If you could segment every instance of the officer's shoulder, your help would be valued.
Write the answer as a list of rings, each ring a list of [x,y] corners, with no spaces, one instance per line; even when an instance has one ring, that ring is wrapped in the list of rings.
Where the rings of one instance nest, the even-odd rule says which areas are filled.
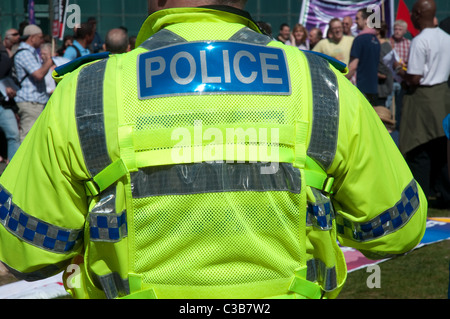
[[[76,70],[81,67],[86,65],[92,62],[99,61],[108,58],[110,54],[109,52],[100,52],[102,53],[98,53],[86,55],[73,60],[58,67],[54,70],[53,76],[57,78],[62,78],[66,75]]]
[[[320,57],[324,59],[328,62],[335,68],[342,73],[345,74],[348,72],[348,69],[346,64],[332,57],[322,53],[314,51],[302,51],[307,54],[312,54],[315,56],[316,56]]]

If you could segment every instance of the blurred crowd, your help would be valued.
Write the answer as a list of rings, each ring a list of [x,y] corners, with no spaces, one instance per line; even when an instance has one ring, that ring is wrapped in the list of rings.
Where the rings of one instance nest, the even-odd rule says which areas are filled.
[[[325,29],[315,28],[308,29],[301,24],[290,25],[284,22],[280,27],[277,34],[273,34],[271,25],[263,21],[258,22],[259,28],[275,40],[302,50],[315,51],[329,56],[347,65],[348,69],[346,76],[364,95],[378,114],[397,145],[401,148],[402,139],[400,125],[402,119],[403,99],[410,89],[406,74],[406,70],[424,67],[424,63],[414,52],[414,62],[410,59],[412,47],[407,22],[400,20],[395,21],[392,35],[384,21],[373,28],[368,25],[368,11],[363,9],[354,16],[348,16],[342,19],[337,18],[331,19]],[[89,54],[107,51],[113,54],[124,53],[134,49],[136,37],[128,35],[127,29],[123,26],[109,30],[104,36],[98,35],[96,18],[90,18],[73,30],[73,34],[65,36],[60,46],[56,47],[55,41],[50,36],[43,33],[39,26],[23,23],[16,29],[0,30],[2,37],[0,44],[0,132],[1,136],[0,161],[9,162],[44,108],[56,85],[51,76],[53,69],[70,61]],[[423,29],[434,27],[439,33],[435,35],[441,37],[444,42],[450,41],[439,32],[449,34],[448,18],[439,25],[437,19],[433,16],[432,25]],[[431,86],[435,84],[421,82],[417,86]],[[436,50],[432,46],[421,51]],[[450,193],[445,202],[450,205]],[[412,149],[422,144],[418,142]],[[432,188],[427,195],[434,193]],[[447,68],[445,63],[440,67]],[[440,123],[429,123],[436,126]],[[401,152],[406,154],[410,149]],[[448,76],[448,70],[443,71]]]
[[[52,73],[55,68],[80,57],[95,53],[106,51],[112,54],[120,54],[133,50],[136,36],[129,36],[127,28],[122,26],[109,30],[103,38],[97,31],[97,21],[93,16],[85,22],[75,28],[72,34],[66,35],[60,45],[49,35],[45,34],[39,26],[30,24],[26,22],[21,23],[17,29],[0,30],[0,161],[8,164],[45,106],[51,95],[56,87],[56,83],[52,77]]]
[[[324,54],[346,64],[348,68],[347,77],[369,101],[404,156],[414,176],[424,190],[430,201],[430,206],[438,208],[450,208],[450,171],[447,162],[450,163],[450,133],[447,132],[449,142],[444,133],[445,126],[444,117],[450,122],[450,61],[444,52],[450,52],[450,36],[449,17],[439,23],[435,15],[436,7],[423,8],[418,1],[413,9],[411,17],[413,27],[421,31],[413,40],[408,31],[408,23],[402,20],[395,21],[391,35],[386,23],[382,22],[373,26],[369,25],[370,10],[362,9],[353,16],[331,19],[325,29],[315,28],[308,29],[300,23],[290,27],[288,23],[282,23],[275,35],[270,25],[262,21],[258,22],[260,28],[276,40],[303,50],[308,50]]]

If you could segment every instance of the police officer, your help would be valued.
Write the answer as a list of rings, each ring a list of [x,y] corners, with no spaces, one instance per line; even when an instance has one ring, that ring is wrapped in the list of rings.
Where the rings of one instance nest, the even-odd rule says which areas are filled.
[[[71,64],[56,69],[55,77],[60,81],[44,112],[0,180],[0,260],[17,276],[30,280],[46,277],[65,270],[64,285],[75,298],[332,298],[337,296],[346,279],[346,263],[337,242],[360,250],[371,258],[402,254],[416,247],[424,234],[427,209],[426,199],[378,116],[364,97],[344,76],[348,69],[338,61],[283,45],[262,34],[244,8],[246,0],[224,1],[148,0],[150,15],[143,25],[137,40],[137,48],[129,53],[111,56],[106,53],[86,58],[82,67]]]

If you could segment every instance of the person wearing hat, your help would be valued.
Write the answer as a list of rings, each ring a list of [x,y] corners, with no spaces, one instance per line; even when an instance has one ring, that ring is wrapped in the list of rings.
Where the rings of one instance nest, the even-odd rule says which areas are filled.
[[[15,100],[19,108],[19,115],[21,120],[20,131],[20,141],[22,142],[42,111],[49,97],[46,91],[45,77],[53,63],[52,57],[43,53],[41,58],[36,50],[44,41],[42,30],[37,25],[27,25],[24,30],[22,41],[14,58],[14,65],[16,69],[18,79],[20,83],[20,88],[17,92]]]
[[[388,131],[398,146],[398,141],[399,137],[398,132],[395,128],[396,122],[393,118],[392,114],[390,110],[384,106],[375,106],[374,109],[378,115]]]

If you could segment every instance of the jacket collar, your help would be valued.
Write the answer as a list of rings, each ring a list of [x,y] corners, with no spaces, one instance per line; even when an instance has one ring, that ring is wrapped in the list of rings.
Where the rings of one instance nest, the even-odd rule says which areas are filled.
[[[165,9],[158,11],[150,15],[143,24],[137,37],[136,43],[136,47],[140,45],[157,32],[169,25],[180,23],[203,21],[214,22],[226,22],[239,23],[244,25],[259,33],[262,33],[256,23],[252,19],[249,13],[229,6],[206,6],[202,7],[176,8]]]

